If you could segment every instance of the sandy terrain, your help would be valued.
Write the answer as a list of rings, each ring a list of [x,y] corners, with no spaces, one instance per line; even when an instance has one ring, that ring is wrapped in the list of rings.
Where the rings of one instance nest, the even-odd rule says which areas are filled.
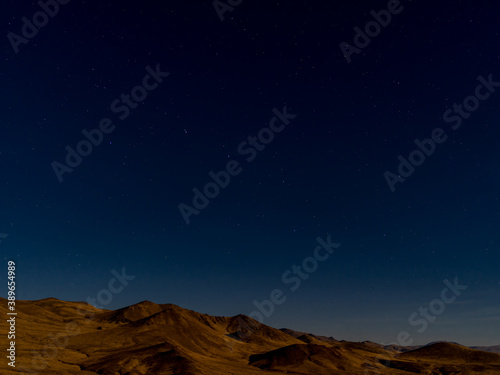
[[[397,348],[385,348],[380,345],[368,342],[360,343],[340,342],[331,337],[317,336],[288,329],[279,330],[263,325],[243,315],[232,317],[218,317],[202,314],[169,304],[161,305],[146,301],[115,311],[97,309],[85,303],[66,302],[51,298],[37,301],[17,301],[16,350],[16,368],[9,367],[5,356],[0,365],[0,372],[5,375],[17,372],[37,374],[68,374],[135,375],[158,374],[207,375],[297,374],[308,375],[334,374],[365,375],[421,374],[426,375],[500,375],[500,354],[495,353],[499,347],[472,349],[451,343],[438,343],[412,350]],[[0,311],[5,317],[7,312],[5,299],[0,299]],[[1,324],[1,332],[7,332],[8,326],[4,318]],[[4,348],[7,341],[6,333],[2,342]]]

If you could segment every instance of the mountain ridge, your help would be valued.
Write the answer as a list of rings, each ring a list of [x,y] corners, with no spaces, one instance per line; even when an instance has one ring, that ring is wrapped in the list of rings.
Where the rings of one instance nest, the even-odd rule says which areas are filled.
[[[120,374],[135,375],[158,374],[208,375],[231,374],[245,375],[260,374],[356,374],[363,375],[370,371],[381,375],[418,374],[500,374],[500,355],[491,351],[480,351],[460,345],[440,342],[417,348],[393,348],[389,350],[378,344],[370,342],[350,342],[285,328],[275,329],[244,315],[228,317],[204,314],[172,304],[159,304],[149,301],[144,301],[115,310],[99,309],[84,302],[67,302],[52,298],[33,301],[17,301],[18,314],[17,360],[18,368],[14,371],[3,363],[0,367],[2,373],[9,374],[21,370],[27,373],[85,375],[98,374],[109,375]],[[0,297],[0,312],[7,312],[6,300]],[[0,328],[7,329],[3,322]]]

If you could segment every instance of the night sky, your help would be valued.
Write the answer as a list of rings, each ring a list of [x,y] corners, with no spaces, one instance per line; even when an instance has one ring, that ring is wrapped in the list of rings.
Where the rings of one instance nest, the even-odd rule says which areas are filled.
[[[219,2],[219,15],[212,2],[62,2],[46,19],[38,2],[4,1],[0,21],[4,36],[0,62],[0,144],[1,258],[17,262],[18,299],[57,298],[79,302],[105,295],[114,271],[136,277],[99,307],[114,309],[145,300],[176,305],[214,315],[252,314],[258,302],[282,295],[281,302],[263,322],[277,328],[284,327],[356,341],[395,342],[401,331],[407,331],[415,346],[440,339],[470,345],[500,345],[500,146],[500,6],[492,1],[423,2],[406,0],[401,2],[243,1]],[[310,273],[293,274],[306,258],[314,256],[318,237],[327,240],[337,244],[324,262],[305,261]],[[441,302],[446,282],[466,285],[450,303]],[[418,309],[427,309],[434,300],[432,322],[424,324]],[[354,36],[367,25],[373,37]],[[376,26],[372,9],[386,26]],[[206,187],[213,198],[200,198]],[[29,27],[35,14],[38,30]]]

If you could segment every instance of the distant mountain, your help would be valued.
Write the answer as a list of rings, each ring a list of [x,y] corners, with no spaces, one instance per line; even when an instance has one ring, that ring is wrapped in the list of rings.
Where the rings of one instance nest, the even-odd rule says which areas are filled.
[[[439,342],[432,342],[425,345],[419,346],[408,346],[388,345],[383,347],[387,350],[395,350],[401,352],[406,352],[426,347],[434,344],[443,343],[447,343],[451,344],[460,345],[459,343],[453,342],[437,341]],[[495,346],[471,346],[467,348],[476,350],[494,353],[500,354],[500,345]]]
[[[281,331],[302,341],[307,342],[313,343],[315,341],[330,342],[337,342],[339,341],[332,337],[321,336],[315,335],[310,333],[294,331],[294,330],[286,328],[282,328]]]
[[[500,364],[500,355],[493,353],[475,350],[458,344],[443,342],[439,342],[411,351],[403,353],[397,356],[397,358],[410,358],[417,359],[438,360],[440,361],[444,360],[455,363],[456,362],[483,363]]]
[[[202,314],[171,304],[157,304],[145,301],[114,311],[98,309],[85,303],[66,302],[51,298],[37,301],[17,301],[16,368],[8,367],[5,360],[0,362],[0,373],[6,375],[20,372],[24,374],[107,375],[174,375],[256,375],[271,374],[320,375],[409,375],[414,374],[431,375],[476,375],[500,375],[500,355],[491,351],[480,351],[449,343],[438,343],[415,349],[398,350],[367,341],[358,343],[337,340],[333,338],[285,329],[278,330],[258,322],[246,316],[220,317]],[[0,313],[5,316],[7,303],[5,299],[0,299]],[[8,330],[4,320],[1,325],[3,333]]]
[[[469,348],[473,349],[478,350],[495,353],[500,354],[500,345],[496,345],[498,346],[483,347],[485,346],[475,346]]]

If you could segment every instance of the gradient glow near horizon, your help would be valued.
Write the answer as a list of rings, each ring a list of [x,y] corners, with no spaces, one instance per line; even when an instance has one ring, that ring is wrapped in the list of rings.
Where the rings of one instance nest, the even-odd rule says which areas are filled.
[[[144,300],[174,304],[200,312],[227,316],[260,312],[265,324],[353,341],[398,342],[419,345],[441,340],[470,345],[500,345],[500,148],[500,58],[494,46],[499,37],[499,5],[484,7],[468,0],[451,6],[400,1],[403,9],[347,62],[339,45],[343,42],[355,47],[355,31],[374,19],[370,11],[387,10],[387,2],[344,4],[267,2],[265,7],[245,1],[226,14],[222,22],[210,1],[203,5],[119,3],[99,4],[68,2],[16,53],[6,37],[1,63],[2,94],[0,162],[2,166],[0,248],[3,259],[17,261],[18,298],[82,301],[101,295],[102,308],[115,309]],[[0,17],[5,32],[22,33],[22,16],[32,20],[40,5],[12,1]],[[134,277],[105,294],[111,279],[123,270]],[[82,145],[78,150],[89,155],[66,157],[83,140],[94,141],[91,152]],[[318,250],[318,238],[329,238],[340,247]],[[71,169],[59,180],[52,166],[55,161]],[[189,221],[179,210],[180,203],[190,207]]]

